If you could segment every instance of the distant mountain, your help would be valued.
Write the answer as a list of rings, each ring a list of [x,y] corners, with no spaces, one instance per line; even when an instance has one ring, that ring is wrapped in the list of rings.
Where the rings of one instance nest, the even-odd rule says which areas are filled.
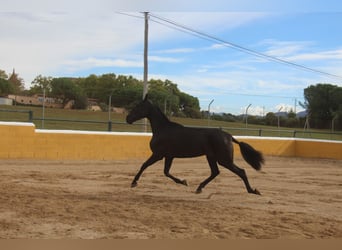
[[[276,116],[283,117],[287,117],[288,113],[286,112],[276,112],[274,113]]]
[[[305,110],[303,111],[297,112],[297,114],[296,114],[298,118],[302,118],[307,116],[307,111]]]

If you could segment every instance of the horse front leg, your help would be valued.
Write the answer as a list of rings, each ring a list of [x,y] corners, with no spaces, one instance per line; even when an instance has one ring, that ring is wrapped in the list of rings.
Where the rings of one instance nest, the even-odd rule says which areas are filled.
[[[165,175],[166,176],[170,178],[175,182],[179,184],[181,184],[187,186],[188,186],[187,181],[185,180],[181,180],[175,177],[169,173],[172,163],[173,159],[172,157],[165,157],[164,173]]]
[[[131,184],[131,186],[132,188],[137,186],[137,183],[140,177],[146,168],[150,166],[156,162],[162,159],[164,157],[154,154],[152,154],[148,160],[144,162],[139,171],[134,178]]]

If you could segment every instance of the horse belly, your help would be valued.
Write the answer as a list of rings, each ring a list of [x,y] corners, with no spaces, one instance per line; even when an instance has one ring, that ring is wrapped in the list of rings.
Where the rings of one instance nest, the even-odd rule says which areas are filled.
[[[200,156],[206,154],[205,147],[202,142],[200,144],[197,140],[196,142],[190,140],[186,140],[181,142],[175,142],[171,140],[170,140],[168,144],[168,148],[167,152],[169,156],[180,158],[195,157]]]

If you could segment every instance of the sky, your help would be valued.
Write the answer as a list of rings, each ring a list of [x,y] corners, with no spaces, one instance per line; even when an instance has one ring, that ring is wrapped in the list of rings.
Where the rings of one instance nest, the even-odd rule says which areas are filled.
[[[144,20],[142,11],[150,11],[148,56],[149,60],[148,78],[169,80],[177,84],[179,89],[198,98],[202,110],[208,110],[211,101],[210,111],[237,114],[245,113],[246,107],[251,104],[247,114],[264,115],[268,112],[304,110],[298,102],[304,102],[303,91],[306,87],[319,83],[329,83],[342,86],[342,2],[334,0],[318,1],[297,0],[279,1],[274,0],[246,1],[215,0],[207,1],[166,1],[113,0],[83,1],[3,0],[1,4],[0,15],[0,68],[10,74],[14,69],[25,82],[25,87],[29,89],[34,78],[39,75],[55,77],[85,77],[91,74],[99,75],[109,73],[120,75],[130,75],[143,80]],[[200,36],[187,32],[159,18],[181,25],[212,38]],[[279,64],[278,58],[284,62]]]

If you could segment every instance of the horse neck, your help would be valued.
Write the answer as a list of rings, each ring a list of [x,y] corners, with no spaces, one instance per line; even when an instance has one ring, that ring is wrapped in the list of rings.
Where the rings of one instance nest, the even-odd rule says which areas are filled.
[[[152,107],[151,111],[148,117],[147,118],[149,119],[151,126],[153,134],[154,133],[158,132],[158,130],[166,126],[170,123],[169,119],[156,107]]]

